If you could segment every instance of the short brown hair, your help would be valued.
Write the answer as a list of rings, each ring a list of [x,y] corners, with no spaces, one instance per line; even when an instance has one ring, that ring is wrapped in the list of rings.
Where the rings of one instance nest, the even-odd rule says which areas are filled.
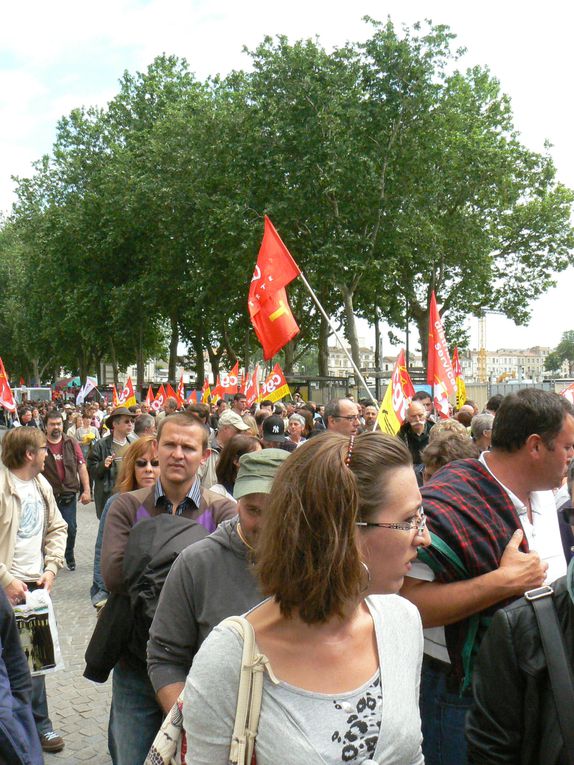
[[[387,484],[395,468],[413,465],[408,450],[399,439],[377,432],[370,432],[354,437],[352,454],[348,465],[350,439],[337,433],[326,433],[309,440],[296,450],[280,468],[274,481],[257,550],[257,570],[263,594],[274,596],[283,615],[289,616],[295,609],[303,621],[309,624],[324,622],[334,616],[343,617],[348,604],[359,597],[364,588],[364,574],[356,533],[355,521],[367,519],[380,509],[384,501]]]
[[[166,424],[174,425],[182,427],[195,427],[201,430],[202,434],[202,450],[205,451],[208,446],[208,442],[209,430],[194,415],[183,412],[168,416],[162,418],[158,426],[156,439],[159,444],[162,432]]]
[[[2,443],[2,460],[6,468],[10,470],[18,469],[24,466],[26,459],[26,452],[31,451],[35,452],[46,445],[46,438],[43,432],[37,428],[23,427],[11,429],[4,436]]]
[[[469,458],[476,458],[480,455],[477,447],[470,437],[466,435],[461,435],[453,431],[443,431],[434,440],[430,441],[426,448],[422,451],[422,460],[427,470],[428,475],[435,472],[452,461]]]

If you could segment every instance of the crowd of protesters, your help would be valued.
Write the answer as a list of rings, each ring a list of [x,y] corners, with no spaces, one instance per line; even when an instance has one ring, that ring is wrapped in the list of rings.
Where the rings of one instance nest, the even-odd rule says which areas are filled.
[[[379,432],[374,402],[343,397],[319,406],[298,396],[288,402],[263,401],[249,408],[243,393],[218,402],[180,406],[174,398],[158,414],[143,403],[133,407],[39,403],[20,408],[17,426],[4,435],[2,515],[10,514],[12,528],[0,542],[0,580],[9,602],[19,604],[34,587],[52,588],[59,567],[75,570],[76,501],[94,502],[100,523],[94,553],[92,602],[99,614],[86,657],[86,677],[102,683],[113,671],[108,744],[114,765],[142,765],[166,714],[179,702],[187,738],[189,765],[228,765],[241,666],[241,638],[221,620],[244,613],[268,662],[256,746],[258,765],[305,762],[428,765],[499,762],[553,765],[566,760],[544,655],[522,595],[555,581],[560,620],[567,638],[574,630],[574,592],[565,577],[573,548],[574,409],[564,397],[534,389],[491,398],[482,411],[470,400],[448,418],[436,417],[430,395],[420,390],[407,405],[405,421],[395,438]],[[0,601],[3,665],[16,712],[3,723],[15,753],[11,762],[41,763],[40,749],[56,753],[66,744],[50,722],[43,676],[29,683],[14,641],[10,610]],[[23,507],[36,518],[34,532],[22,534]]]

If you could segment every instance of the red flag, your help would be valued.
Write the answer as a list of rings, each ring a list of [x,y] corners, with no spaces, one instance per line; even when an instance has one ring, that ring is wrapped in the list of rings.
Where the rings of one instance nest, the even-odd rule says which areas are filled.
[[[259,365],[256,365],[253,375],[245,374],[245,383],[243,393],[245,394],[247,401],[247,406],[249,407],[259,399],[259,383],[258,379],[259,373]]]
[[[113,385],[112,388],[112,403],[114,408],[116,408],[120,405],[119,402],[117,391],[115,385]]]
[[[180,400],[178,394],[168,382],[166,389],[166,397],[168,398],[172,398],[176,399],[179,407],[181,405]]]
[[[221,375],[221,387],[224,393],[231,395],[236,394],[238,390],[239,363],[237,361],[232,370],[229,374],[224,371]]]
[[[434,387],[434,402],[437,410],[442,417],[448,417],[449,411],[448,396],[454,392],[456,387],[455,377],[451,362],[441,319],[437,307],[435,294],[433,290],[431,297],[429,321],[427,376],[427,382]]]
[[[148,386],[148,390],[146,396],[145,402],[150,408],[154,400],[154,396],[151,384]]]
[[[0,357],[0,405],[11,412],[16,412],[17,406],[11,390],[2,359]]]
[[[178,402],[179,406],[182,406],[185,400],[185,391],[183,379],[183,373],[182,373],[178,384],[177,391]]]
[[[167,397],[165,389],[162,383],[155,397],[154,401],[152,402],[151,407],[154,411],[159,412],[163,407],[165,403]]]
[[[574,383],[572,383],[560,392],[559,396],[560,395],[566,398],[570,403],[574,404]]]
[[[286,396],[290,396],[291,393],[283,372],[279,364],[275,364],[274,368],[262,385],[259,398],[263,400],[267,399],[273,402],[278,401]]]
[[[405,352],[401,349],[396,361],[390,381],[378,412],[377,422],[382,431],[391,435],[396,435],[405,420],[407,407],[415,392],[411,379],[406,367]]]
[[[211,399],[213,401],[217,401],[223,397],[226,392],[220,381],[220,377],[218,374],[215,387],[210,391]],[[227,374],[223,373],[225,375]]]
[[[259,252],[249,291],[248,304],[250,318],[258,338],[263,348],[265,360],[270,359],[299,332],[299,328],[291,312],[284,287],[301,273],[298,267],[267,216],[265,216],[265,226],[263,239]]]
[[[26,385],[25,380],[21,375],[19,382],[20,387],[22,387]]]

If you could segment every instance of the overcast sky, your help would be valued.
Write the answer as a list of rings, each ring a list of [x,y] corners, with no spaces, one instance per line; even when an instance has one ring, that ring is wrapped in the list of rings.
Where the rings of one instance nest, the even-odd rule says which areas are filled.
[[[331,0],[292,0],[288,3],[252,0],[100,0],[97,4],[68,0],[21,0],[17,3],[3,3],[0,30],[0,210],[8,210],[13,200],[12,175],[29,175],[32,162],[51,150],[57,119],[77,106],[104,105],[117,93],[118,81],[124,71],[144,70],[155,56],[164,52],[185,57],[199,78],[249,65],[242,46],[253,48],[265,35],[285,34],[292,40],[316,35],[326,47],[368,37],[371,28],[360,19],[366,14],[383,21],[389,14],[397,25],[430,18],[435,23],[447,23],[458,36],[457,43],[469,49],[463,63],[486,65],[512,99],[516,125],[526,146],[541,152],[546,138],[551,141],[560,180],[574,188],[574,155],[572,151],[572,31],[574,27],[574,4],[556,0],[541,2],[510,0],[485,0],[481,3],[441,0],[393,0],[389,2],[355,0],[351,3],[335,3]],[[487,319],[487,344],[489,348],[557,345],[562,332],[574,327],[570,312],[574,296],[574,268],[558,276],[559,286],[533,304],[533,320],[528,328],[518,328],[502,317],[492,316]],[[479,345],[476,320],[472,321],[471,348]]]

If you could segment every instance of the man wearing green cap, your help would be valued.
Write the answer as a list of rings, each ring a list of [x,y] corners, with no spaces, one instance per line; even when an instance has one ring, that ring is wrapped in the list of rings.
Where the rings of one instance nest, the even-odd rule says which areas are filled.
[[[183,687],[194,657],[202,642],[213,628],[226,617],[246,612],[262,600],[253,571],[253,554],[275,473],[290,453],[280,449],[266,449],[261,451],[248,453],[242,456],[233,494],[238,501],[238,516],[220,524],[215,532],[184,550],[173,565],[163,588],[150,631],[148,647],[148,672],[159,702],[165,712],[169,711]]]

